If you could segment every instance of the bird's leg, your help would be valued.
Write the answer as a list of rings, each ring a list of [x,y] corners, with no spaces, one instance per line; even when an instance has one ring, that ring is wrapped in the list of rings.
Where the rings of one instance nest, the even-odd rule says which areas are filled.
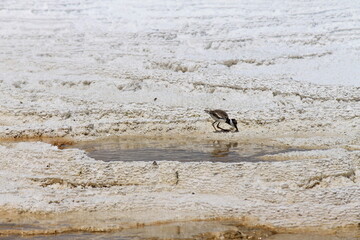
[[[224,129],[219,126],[220,124],[220,122],[218,122],[217,127],[223,131],[227,131],[228,130]]]
[[[218,121],[216,121],[212,123],[212,125],[216,132],[219,131],[215,128],[214,124]]]

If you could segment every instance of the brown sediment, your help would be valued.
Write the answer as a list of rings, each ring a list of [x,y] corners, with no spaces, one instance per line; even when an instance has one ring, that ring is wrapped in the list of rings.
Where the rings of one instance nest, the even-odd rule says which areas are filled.
[[[160,227],[162,231],[166,231],[167,226],[171,231],[173,226],[181,227],[181,232],[186,232],[186,235],[193,235],[191,239],[202,239],[206,240],[215,239],[238,239],[240,235],[243,239],[261,239],[273,235],[277,233],[275,229],[267,226],[257,226],[243,222],[244,218],[240,221],[239,219],[215,218],[207,219],[199,219],[183,221],[165,221],[150,223],[135,223],[125,226],[120,225],[109,227],[81,226],[69,226],[77,223],[68,221],[68,226],[56,227],[56,222],[52,221],[62,222],[64,219],[59,218],[56,214],[49,214],[58,219],[51,221],[46,221],[47,226],[40,226],[33,224],[16,224],[10,223],[0,224],[0,236],[23,236],[60,235],[80,233],[100,233],[107,234],[111,233],[126,234],[135,230],[153,231]],[[211,226],[225,226],[223,231],[212,231]],[[198,233],[199,229],[193,230],[193,226],[199,225],[203,228],[203,232]],[[189,239],[187,238],[180,237],[178,238],[165,238],[168,239]],[[36,216],[33,220],[37,219],[38,220],[45,217],[40,215],[38,219]],[[142,236],[142,239],[152,239],[154,238]],[[21,220],[27,218],[21,214]],[[73,219],[70,215],[65,218]],[[80,222],[84,219],[77,219]],[[96,225],[96,220],[94,220],[94,225]],[[156,239],[162,239],[155,236]],[[46,214],[47,218],[51,217]]]
[[[232,226],[237,228],[236,232],[228,230],[223,233],[238,236],[237,230],[250,237],[259,236],[268,236],[281,233],[296,234],[302,234],[333,235],[348,235],[360,237],[360,225],[356,223],[340,227],[331,228],[325,228],[320,226],[306,227],[278,227],[271,225],[259,224],[257,219],[253,217],[229,218],[216,217],[204,219],[190,219],[174,221],[170,220],[166,221],[143,222],[128,222],[115,219],[111,222],[101,219],[108,214],[106,211],[95,211],[89,212],[83,211],[58,213],[50,212],[29,212],[13,209],[1,209],[0,214],[2,217],[2,222],[0,222],[0,236],[9,235],[20,235],[24,236],[45,235],[76,233],[84,232],[93,233],[110,233],[122,231],[130,229],[148,228],[173,224],[178,224],[182,225],[199,223],[204,224],[222,224]],[[201,239],[211,239],[212,234],[208,232],[204,232]],[[256,238],[245,238],[248,239],[258,239]]]
[[[68,137],[34,137],[22,136],[24,137],[16,138],[14,137],[0,138],[0,143],[7,143],[26,142],[39,142],[37,141],[48,143],[52,145],[56,146],[61,149],[67,146],[73,145],[76,141],[72,138]]]
[[[143,230],[145,232],[157,232],[157,230],[165,231],[173,231],[175,226],[178,228],[179,233],[186,233],[186,235],[192,235],[192,229],[194,233],[191,238],[182,237],[170,238],[151,237],[141,236],[144,239],[197,239],[201,240],[236,239],[264,239],[273,235],[280,234],[301,234],[322,236],[324,240],[328,236],[336,236],[340,239],[358,239],[360,236],[360,230],[358,224],[350,225],[345,227],[330,229],[323,229],[314,227],[298,228],[280,228],[264,225],[257,225],[249,218],[245,217],[241,219],[215,218],[207,219],[198,219],[183,221],[166,221],[150,223],[136,223],[125,226],[120,225],[109,227],[79,226],[71,226],[50,228],[56,226],[56,222],[47,222],[49,228],[26,224],[11,224],[13,223],[0,224],[0,236],[40,236],[55,235],[78,234],[90,233],[95,234],[117,234],[121,236],[131,233],[135,230]],[[223,231],[209,229],[206,225],[213,226],[215,225],[228,226]],[[194,230],[192,226],[197,226],[198,224],[205,230],[198,234],[199,229]],[[56,219],[60,223],[63,219]],[[73,223],[68,222],[69,226]],[[78,219],[79,222],[84,219]],[[143,234],[141,231],[137,234]],[[72,218],[68,216],[66,218]]]
[[[114,186],[136,186],[140,184],[132,183],[120,183],[115,181],[111,182],[103,183],[90,182],[82,183],[72,182],[59,178],[31,178],[30,180],[34,182],[39,183],[41,187],[46,187],[57,184],[71,188],[81,187],[83,188],[87,187],[96,188],[108,188]]]
[[[24,236],[45,235],[64,234],[69,233],[84,232],[99,233],[119,231],[124,227],[120,226],[104,227],[106,226],[96,227],[96,216],[101,215],[100,213],[80,212],[52,213],[54,212],[27,212],[20,210],[10,209],[12,210],[0,210],[0,214],[3,222],[0,222],[0,236],[5,235],[19,235]]]

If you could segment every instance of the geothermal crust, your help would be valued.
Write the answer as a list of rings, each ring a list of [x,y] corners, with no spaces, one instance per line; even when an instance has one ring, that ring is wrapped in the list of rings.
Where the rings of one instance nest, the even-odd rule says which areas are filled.
[[[147,2],[140,6],[129,1],[120,6],[113,1],[78,1],[72,4],[65,1],[48,1],[47,7],[32,1],[22,3],[10,2],[0,7],[1,56],[0,93],[0,223],[29,224],[38,228],[14,230],[26,234],[82,230],[94,231],[119,229],[160,222],[223,218],[236,219],[251,225],[261,224],[286,231],[305,229],[335,229],[339,227],[356,226],[360,221],[360,118],[359,55],[360,38],[357,29],[359,8],[351,1],[315,1],[309,6],[306,2],[290,3],[275,1],[268,7],[261,1],[242,3],[230,1],[225,3],[194,1],[179,3],[166,3],[160,0],[154,5]],[[262,162],[223,163],[160,161],[155,166],[150,162],[105,162],[92,159],[79,149],[61,149],[48,143],[63,143],[114,136],[166,136],[182,140],[189,136],[199,140],[220,140],[225,142],[264,141],[273,145],[308,149],[264,156]],[[213,133],[209,116],[204,113],[204,108],[221,108],[238,120],[240,133]],[[320,6],[326,10],[317,11]]]

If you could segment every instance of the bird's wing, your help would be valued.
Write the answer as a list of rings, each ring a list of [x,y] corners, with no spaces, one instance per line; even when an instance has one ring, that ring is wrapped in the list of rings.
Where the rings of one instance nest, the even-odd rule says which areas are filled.
[[[228,119],[228,115],[225,111],[218,109],[214,110],[210,112],[218,118],[221,119]]]

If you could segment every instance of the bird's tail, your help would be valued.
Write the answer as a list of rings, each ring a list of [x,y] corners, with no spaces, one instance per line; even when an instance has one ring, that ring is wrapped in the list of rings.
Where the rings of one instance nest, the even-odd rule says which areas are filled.
[[[203,110],[207,113],[210,113],[211,110],[207,109]]]

